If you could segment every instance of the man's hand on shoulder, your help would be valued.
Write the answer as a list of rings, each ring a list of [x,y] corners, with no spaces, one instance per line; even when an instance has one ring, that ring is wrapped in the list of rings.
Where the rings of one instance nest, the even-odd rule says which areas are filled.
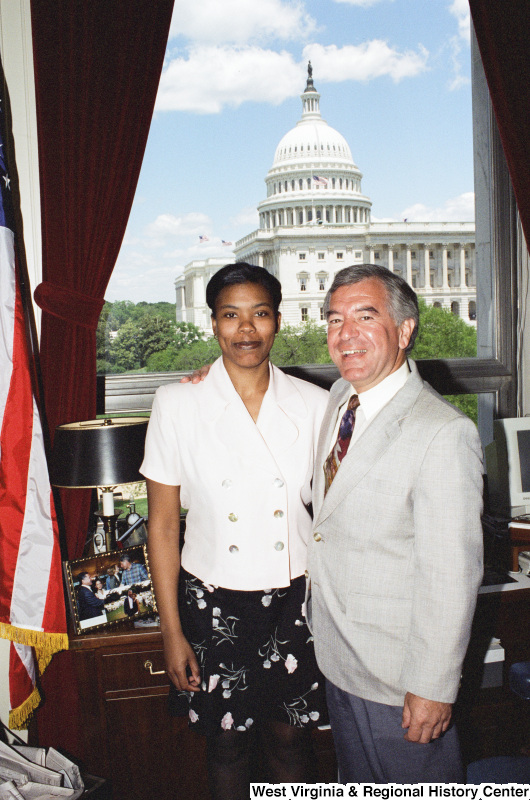
[[[452,704],[424,699],[409,692],[405,697],[403,710],[402,727],[408,729],[404,737],[407,740],[412,742],[427,743],[440,737],[442,733],[446,731],[450,723],[452,711]]]
[[[204,380],[206,376],[207,376],[212,365],[208,364],[201,367],[202,368],[197,369],[189,376],[185,376],[181,378],[180,383],[186,383],[190,382],[193,384],[199,383]]]

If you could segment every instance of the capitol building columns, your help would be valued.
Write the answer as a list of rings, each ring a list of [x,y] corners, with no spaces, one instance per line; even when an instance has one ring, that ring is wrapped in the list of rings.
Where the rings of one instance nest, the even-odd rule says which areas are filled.
[[[423,287],[425,292],[429,292],[432,291],[431,280],[430,257],[430,251],[428,246],[424,245],[423,251],[424,257],[424,267],[423,271],[424,279]]]

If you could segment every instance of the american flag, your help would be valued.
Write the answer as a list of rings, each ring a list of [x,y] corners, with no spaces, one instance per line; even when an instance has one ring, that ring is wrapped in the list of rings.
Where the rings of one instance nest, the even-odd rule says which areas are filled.
[[[222,240],[222,245],[225,246],[231,246],[234,244],[230,241],[228,241]]]
[[[199,241],[201,242],[205,242],[209,241],[209,237],[208,237],[205,235],[199,235]]]
[[[313,179],[317,185],[327,186],[329,181],[325,178],[320,176],[314,175],[313,174]]]
[[[15,267],[15,239],[11,188],[3,143],[3,107],[0,99],[0,298],[0,443],[0,636],[10,641],[9,689],[10,703],[9,728],[24,729],[32,713],[41,702],[35,679],[45,669],[55,652],[68,648],[58,529],[45,454],[41,420],[33,393],[20,283]]]

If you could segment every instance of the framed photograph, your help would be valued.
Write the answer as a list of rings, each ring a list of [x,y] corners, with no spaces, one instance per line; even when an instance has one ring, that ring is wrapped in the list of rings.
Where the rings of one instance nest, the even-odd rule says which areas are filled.
[[[62,562],[67,584],[70,609],[77,634],[112,625],[127,619],[136,619],[156,614],[156,604],[152,586],[146,546],[141,545],[69,561]]]

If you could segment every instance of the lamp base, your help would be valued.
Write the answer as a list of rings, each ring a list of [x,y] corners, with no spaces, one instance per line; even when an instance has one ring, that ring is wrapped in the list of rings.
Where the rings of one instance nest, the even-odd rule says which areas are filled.
[[[117,545],[117,521],[121,514],[105,515],[100,511],[96,511],[94,514],[102,520],[105,538],[105,542],[106,552],[110,552],[116,549]]]

